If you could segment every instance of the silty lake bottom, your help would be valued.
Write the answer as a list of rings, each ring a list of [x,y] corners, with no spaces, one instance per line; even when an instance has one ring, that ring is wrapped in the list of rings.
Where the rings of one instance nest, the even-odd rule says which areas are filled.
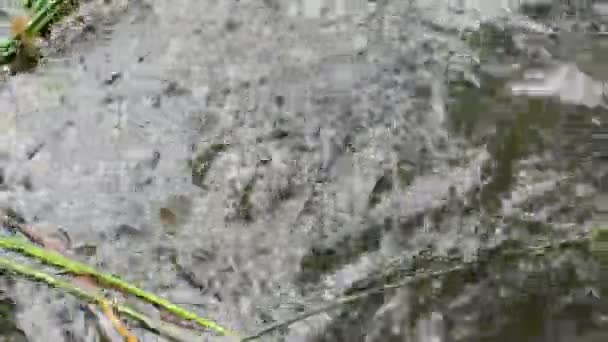
[[[2,144],[0,148],[0,206],[12,209],[31,225],[48,232],[65,231],[71,241],[75,258],[125,279],[246,335],[346,296],[359,296],[356,300],[264,336],[263,341],[607,341],[608,312],[602,264],[589,248],[589,232],[596,224],[606,166],[597,152],[608,117],[601,93],[607,52],[601,39],[602,19],[594,8],[563,8],[527,7],[527,17],[514,13],[479,23],[479,14],[498,15],[496,8],[456,8],[446,1],[380,1],[323,9],[322,2],[253,1],[84,1],[77,13],[55,26],[44,50],[46,59],[34,69],[8,77],[0,86]],[[95,334],[87,331],[79,301],[54,289],[6,275],[2,277],[0,309],[1,341],[95,341]],[[141,341],[162,341],[161,337],[132,325]],[[400,284],[382,291],[360,295],[385,284]]]

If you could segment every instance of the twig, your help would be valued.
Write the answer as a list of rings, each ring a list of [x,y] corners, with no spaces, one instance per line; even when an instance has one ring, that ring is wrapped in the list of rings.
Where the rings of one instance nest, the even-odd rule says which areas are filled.
[[[126,342],[139,342],[138,338],[133,334],[129,331],[115,314],[114,311],[114,307],[116,306],[116,302],[112,305],[105,300],[100,302],[100,304],[102,311],[105,315],[111,322],[117,332],[123,337]]]

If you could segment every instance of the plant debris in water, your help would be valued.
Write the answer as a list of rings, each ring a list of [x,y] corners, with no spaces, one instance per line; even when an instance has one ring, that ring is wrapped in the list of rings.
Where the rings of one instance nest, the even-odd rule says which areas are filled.
[[[200,154],[193,160],[189,162],[192,172],[192,184],[193,184],[201,188],[205,188],[205,184],[204,184],[206,176],[214,161],[220,153],[228,149],[229,145],[227,144],[220,143],[212,145],[206,150]]]

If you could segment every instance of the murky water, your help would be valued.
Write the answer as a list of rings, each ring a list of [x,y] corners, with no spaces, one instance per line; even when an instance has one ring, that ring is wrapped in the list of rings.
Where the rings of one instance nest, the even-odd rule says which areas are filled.
[[[62,228],[69,234],[78,258],[116,274],[243,333],[251,333],[345,294],[356,294],[382,284],[411,279],[407,285],[370,295],[267,336],[267,340],[312,341],[604,341],[608,336],[600,268],[583,237],[590,229],[599,168],[591,159],[590,136],[597,122],[607,121],[601,91],[601,44],[572,43],[568,32],[546,39],[547,24],[513,14],[494,25],[478,25],[477,19],[503,13],[493,6],[476,13],[447,7],[444,1],[413,1],[337,2],[324,10],[322,2],[248,1],[192,1],[152,2],[141,0],[83,4],[84,20],[74,20],[54,32],[48,60],[35,71],[11,77],[0,89],[2,149],[0,202],[47,232]],[[8,299],[0,307],[14,339],[85,341],[84,318],[75,300],[43,287],[21,281],[9,281],[2,288]],[[158,337],[136,328],[143,341],[156,341]],[[565,45],[580,52],[568,55]]]

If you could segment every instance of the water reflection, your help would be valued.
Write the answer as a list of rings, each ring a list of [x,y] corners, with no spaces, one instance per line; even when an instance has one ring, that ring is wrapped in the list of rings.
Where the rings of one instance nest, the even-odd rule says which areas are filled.
[[[485,144],[494,159],[484,170],[485,184],[481,192],[481,205],[487,212],[501,214],[501,200],[510,194],[516,184],[520,163],[529,158],[545,159],[536,166],[549,171],[589,174],[592,118],[606,115],[606,110],[600,107],[590,108],[582,104],[567,104],[554,97],[555,92],[539,96],[513,96],[508,86],[509,78],[516,79],[522,76],[515,73],[507,73],[508,77],[497,78],[495,73],[481,69],[482,90],[463,82],[451,82],[450,93],[453,99],[450,106],[450,121],[453,134],[465,138],[474,145]],[[539,285],[521,283],[513,290],[519,293],[515,296],[507,296],[495,303],[498,307],[486,306],[488,314],[478,313],[476,333],[451,330],[450,336],[456,340],[471,341],[602,341],[608,339],[608,326],[598,323],[598,317],[606,314],[606,310],[600,310],[601,299],[592,290],[585,290],[586,277],[596,278],[590,282],[598,286],[597,269],[591,273],[581,277],[581,271],[572,265],[553,269],[546,267],[537,272]],[[515,271],[502,271],[500,278],[493,286],[504,287],[507,275]],[[602,65],[592,65],[591,57],[584,66],[586,71],[596,68],[603,69]],[[497,51],[503,54],[510,49],[510,40],[502,38],[507,45]],[[462,328],[463,321],[456,323],[453,318],[449,326]],[[586,252],[579,256],[593,263]],[[546,257],[540,259],[541,264],[549,263]],[[577,260],[567,249],[565,254]],[[477,279],[476,283],[484,283],[485,279]],[[601,63],[595,55],[595,63]],[[529,261],[520,260],[520,265]],[[516,278],[523,276],[510,274]],[[489,263],[501,263],[495,260]]]

